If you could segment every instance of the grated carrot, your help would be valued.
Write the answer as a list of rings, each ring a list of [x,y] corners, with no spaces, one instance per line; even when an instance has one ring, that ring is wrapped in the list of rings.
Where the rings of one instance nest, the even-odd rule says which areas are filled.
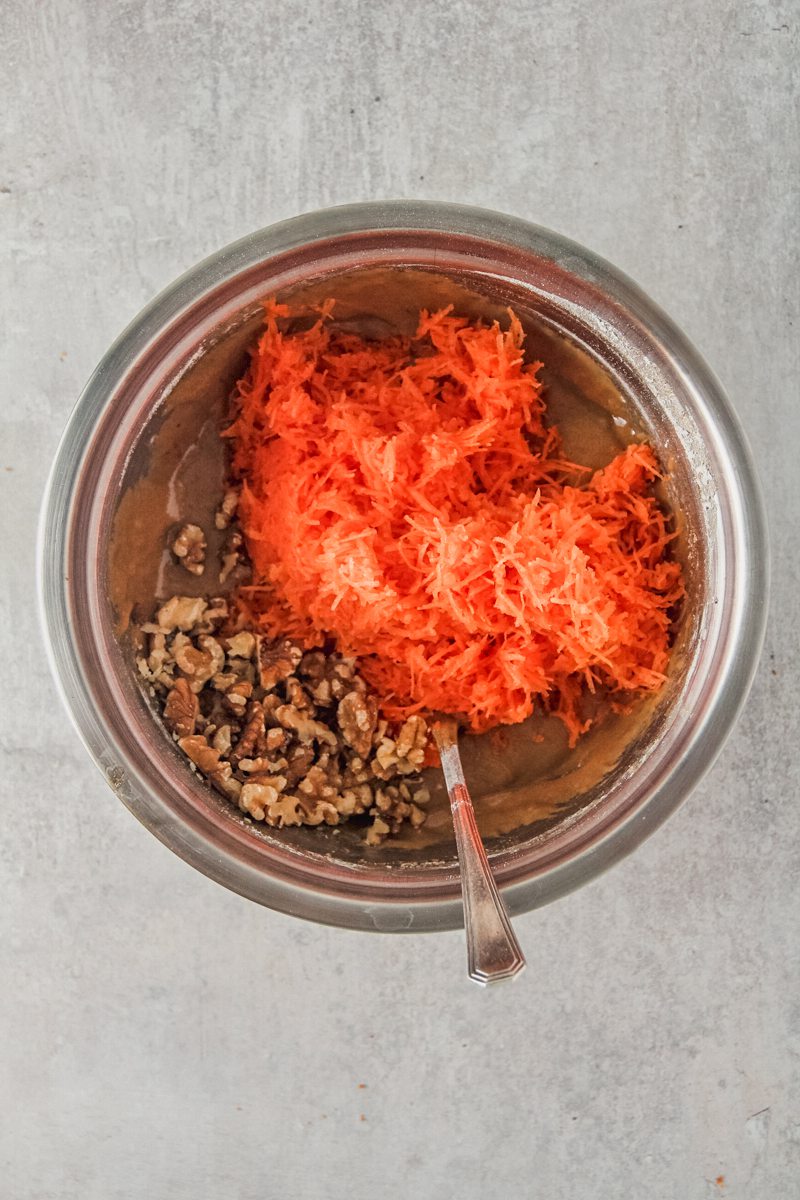
[[[592,476],[562,459],[558,434],[546,425],[538,363],[524,361],[522,326],[511,311],[507,329],[454,316],[450,309],[421,314],[416,337],[370,341],[332,326],[329,300],[310,329],[288,332],[289,309],[270,300],[263,332],[233,398],[232,468],[242,485],[241,520],[254,571],[253,585],[239,591],[239,601],[267,633],[297,636],[309,644],[334,636],[341,651],[359,657],[361,672],[382,698],[383,713],[393,722],[419,710],[458,713],[474,731],[525,719],[538,701],[563,718],[573,743],[591,722],[580,713],[581,696],[600,687],[624,695],[660,688],[668,665],[672,608],[683,593],[680,566],[668,558],[669,520],[650,492],[659,468],[649,445],[632,445]]]

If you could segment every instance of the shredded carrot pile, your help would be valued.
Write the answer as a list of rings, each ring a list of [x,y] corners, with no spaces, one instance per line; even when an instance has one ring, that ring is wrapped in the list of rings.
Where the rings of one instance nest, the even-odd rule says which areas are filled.
[[[240,589],[240,602],[267,633],[297,636],[310,644],[332,636],[342,652],[354,655],[391,721],[420,711],[458,713],[475,732],[528,717],[537,701],[565,720],[572,743],[590,724],[579,704],[583,693],[601,688],[622,697],[660,687],[668,664],[672,607],[683,593],[680,566],[668,558],[669,521],[649,490],[659,468],[648,445],[632,445],[594,475],[562,460],[557,431],[546,428],[538,362],[524,362],[522,325],[510,311],[508,329],[455,317],[450,310],[421,314],[416,337],[371,341],[335,328],[328,301],[311,328],[290,332],[287,307],[268,302],[265,328],[235,394],[235,414],[230,430],[233,472],[242,483],[241,520],[254,571],[252,586]]]

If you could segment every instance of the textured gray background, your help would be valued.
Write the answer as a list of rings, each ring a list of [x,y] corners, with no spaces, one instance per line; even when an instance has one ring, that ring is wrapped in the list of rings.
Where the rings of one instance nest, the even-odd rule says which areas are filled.
[[[780,1200],[800,1196],[798,949],[798,450],[798,7],[781,3],[503,2],[139,3],[4,0],[1,11],[5,75],[0,200],[3,245],[0,482],[3,520],[0,635],[7,692],[0,732],[4,818],[1,920],[4,952],[1,1196],[16,1200],[128,1200],[135,1197],[319,1200],[417,1196]],[[171,855],[119,806],[87,759],[57,701],[42,652],[33,601],[34,531],[42,487],[63,423],[86,377],[115,334],[158,289],[205,254],[252,229],[318,205],[401,195],[482,203],[549,225],[595,248],[635,277],[689,332],[729,388],[761,467],[774,543],[773,617],[761,669],[744,715],[717,766],[677,815],[638,854],[578,894],[517,922],[531,967],[517,986],[484,995],[464,980],[461,936],[394,939],[321,929],[261,910],[212,884]]]

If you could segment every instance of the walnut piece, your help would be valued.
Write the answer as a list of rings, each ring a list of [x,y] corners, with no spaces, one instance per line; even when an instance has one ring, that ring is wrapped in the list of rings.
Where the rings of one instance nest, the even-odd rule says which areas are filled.
[[[164,720],[170,730],[179,738],[184,738],[194,734],[199,710],[198,701],[188,682],[185,678],[178,678],[168,693],[164,705]]]
[[[224,583],[236,568],[246,561],[243,549],[243,536],[238,530],[231,530],[227,536],[221,550],[221,567],[219,575],[219,583]]]
[[[179,739],[180,748],[184,751],[193,763],[205,774],[209,774],[220,766],[220,752],[209,745],[204,735],[191,735]]]
[[[412,803],[410,806],[409,820],[411,825],[415,828],[420,828],[424,823],[426,819],[426,813],[416,804]]]
[[[324,800],[315,801],[299,795],[296,799],[303,814],[303,823],[314,826],[324,823],[330,825],[339,825],[340,815],[338,810],[332,802]]]
[[[231,732],[231,726],[228,724],[222,724],[215,732],[212,741],[213,747],[223,756],[229,755],[232,743]]]
[[[241,737],[235,746],[234,760],[249,759],[257,748],[260,739],[265,736],[264,717],[264,708],[258,700],[251,700],[247,706],[246,717],[246,723]]]
[[[251,814],[256,820],[264,821],[266,817],[266,810],[279,799],[279,790],[271,784],[265,783],[247,783],[242,788],[239,800],[240,807]]]
[[[265,741],[267,752],[277,752],[286,748],[288,741],[288,736],[285,730],[278,728],[271,728],[266,730]]]
[[[199,691],[205,683],[219,672],[225,661],[225,655],[219,643],[210,635],[200,635],[195,646],[191,641],[183,642],[174,650],[175,662],[184,675],[190,679],[193,690]]]
[[[297,798],[292,795],[284,795],[277,798],[269,804],[266,816],[267,823],[278,828],[289,826],[297,826],[305,823],[305,814],[299,805]]]
[[[226,639],[225,646],[227,653],[232,656],[245,659],[249,659],[253,656],[256,645],[256,640],[253,634],[246,631],[244,631]]]
[[[398,735],[395,745],[395,753],[398,759],[407,761],[417,768],[422,765],[428,738],[428,730],[426,721],[419,714],[408,718],[403,725]]]
[[[202,619],[195,627],[196,633],[206,633],[215,632],[229,616],[229,608],[227,600],[223,597],[214,597],[208,600],[208,607]]]
[[[302,713],[292,705],[281,705],[275,712],[276,718],[283,727],[296,733],[301,743],[308,743],[314,740],[322,741],[334,748],[338,745],[336,736],[328,727]]]
[[[253,691],[253,684],[246,680],[240,680],[226,689],[224,693],[224,707],[235,716],[244,716],[248,700]]]
[[[372,790],[368,784],[360,784],[353,787],[343,789],[336,802],[336,807],[341,814],[347,816],[366,812],[372,804]]]
[[[239,500],[239,491],[236,489],[228,489],[225,493],[220,505],[215,514],[215,527],[219,530],[224,530],[228,528],[235,516]]]
[[[287,638],[273,643],[260,635],[257,639],[257,655],[260,685],[267,690],[271,690],[294,673],[303,656],[301,648]]]
[[[376,817],[367,832],[365,838],[366,844],[372,846],[380,844],[391,833],[391,827],[380,817]]]
[[[178,533],[171,547],[173,555],[177,558],[181,566],[192,574],[198,576],[202,574],[204,569],[207,544],[205,534],[200,526],[193,524],[185,524]]]
[[[377,703],[373,697],[354,691],[346,694],[339,702],[337,709],[337,719],[345,742],[354,749],[359,756],[364,757],[369,754],[372,743],[372,738],[377,724],[378,712]]]
[[[169,633],[176,629],[187,632],[193,628],[202,618],[208,607],[206,600],[198,597],[174,596],[157,611],[156,619],[160,632]]]
[[[322,766],[318,764],[310,768],[305,778],[299,783],[297,790],[305,801],[318,800],[331,800],[337,795],[337,788],[329,782],[327,773]]]
[[[314,762],[315,756],[313,747],[300,745],[292,752],[285,772],[290,786],[294,787],[299,781],[303,779]]]

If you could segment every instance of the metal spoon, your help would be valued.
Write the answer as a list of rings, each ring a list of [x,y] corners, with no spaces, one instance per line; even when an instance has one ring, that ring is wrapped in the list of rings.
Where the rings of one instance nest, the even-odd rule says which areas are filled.
[[[458,724],[452,717],[438,717],[432,727],[439,751],[451,808],[460,867],[468,958],[469,977],[482,985],[516,976],[525,966],[525,960],[512,928],[509,917],[494,880],[476,822],[472,802],[466,786],[458,746]]]

